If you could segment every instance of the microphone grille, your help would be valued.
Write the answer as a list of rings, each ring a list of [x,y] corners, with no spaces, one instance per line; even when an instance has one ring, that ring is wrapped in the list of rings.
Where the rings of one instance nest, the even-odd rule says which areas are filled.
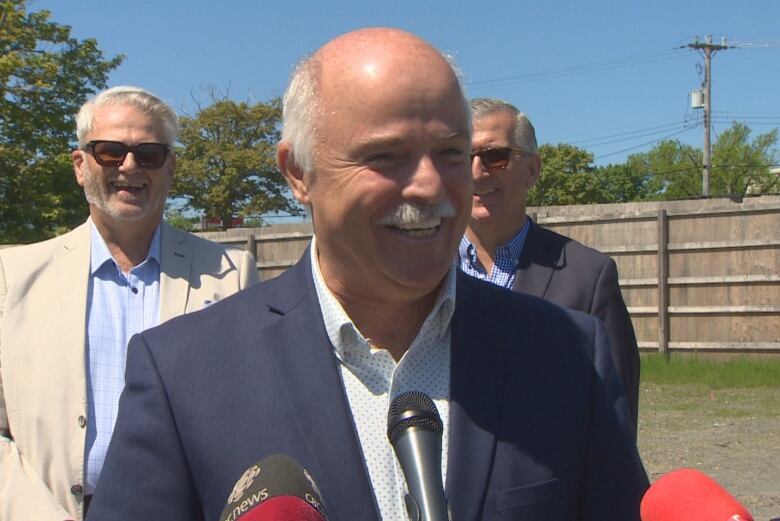
[[[395,444],[398,438],[409,428],[413,427],[439,434],[443,433],[443,425],[437,409],[431,397],[421,391],[410,391],[401,394],[392,400],[388,413],[388,434],[391,444]]]

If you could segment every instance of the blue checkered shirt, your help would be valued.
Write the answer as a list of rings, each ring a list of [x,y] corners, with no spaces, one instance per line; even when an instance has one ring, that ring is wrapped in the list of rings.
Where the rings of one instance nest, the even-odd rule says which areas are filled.
[[[525,223],[519,232],[504,245],[498,248],[495,254],[493,269],[489,275],[477,257],[476,247],[463,235],[459,248],[460,269],[467,274],[477,278],[511,290],[514,284],[519,261],[531,223],[531,219],[526,219]]]
[[[91,228],[91,260],[87,305],[86,354],[88,418],[85,454],[85,494],[93,494],[101,471],[116,418],[119,398],[124,386],[124,377],[128,342],[131,336],[159,324],[160,308],[159,282],[160,278],[160,228],[156,230],[146,259],[127,274],[122,273],[93,222]]]

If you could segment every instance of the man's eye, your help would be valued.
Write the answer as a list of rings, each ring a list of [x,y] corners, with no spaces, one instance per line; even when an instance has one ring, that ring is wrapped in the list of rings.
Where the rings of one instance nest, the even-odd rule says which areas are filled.
[[[457,160],[466,159],[467,155],[465,149],[454,147],[446,148],[439,153],[444,157],[450,160]]]
[[[368,155],[365,160],[369,163],[385,163],[390,162],[396,159],[396,157],[394,154],[387,152],[383,152],[381,153],[373,153]]]

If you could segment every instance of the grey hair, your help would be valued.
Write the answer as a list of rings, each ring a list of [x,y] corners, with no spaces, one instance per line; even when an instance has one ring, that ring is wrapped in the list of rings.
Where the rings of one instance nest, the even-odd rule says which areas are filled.
[[[165,143],[171,146],[175,143],[178,131],[178,117],[172,108],[155,95],[148,91],[138,87],[126,86],[117,86],[100,92],[81,107],[76,117],[78,145],[82,148],[86,143],[87,137],[94,127],[94,117],[95,109],[102,106],[113,105],[132,106],[149,115],[162,126]]]
[[[533,155],[537,155],[537,141],[534,127],[527,116],[521,112],[513,105],[502,100],[491,98],[475,98],[470,101],[471,115],[472,121],[476,121],[486,116],[500,112],[504,112],[512,114],[515,119],[515,125],[513,130],[512,145],[518,148],[527,154]]]
[[[303,58],[294,70],[283,98],[283,122],[281,140],[289,142],[292,146],[294,162],[305,172],[311,172],[314,164],[314,143],[316,136],[316,122],[320,111],[318,94],[319,88],[319,61],[316,56]]]
[[[301,60],[292,73],[290,81],[283,98],[283,122],[281,139],[291,144],[296,165],[305,172],[313,172],[315,154],[315,142],[317,135],[317,128],[316,123],[320,118],[321,113],[319,96],[320,82],[320,62],[317,55]],[[448,62],[456,78],[462,99],[465,112],[469,114],[469,106],[464,90],[461,72],[450,55],[442,53],[443,58]],[[472,127],[471,119],[467,118],[468,130],[470,136]]]

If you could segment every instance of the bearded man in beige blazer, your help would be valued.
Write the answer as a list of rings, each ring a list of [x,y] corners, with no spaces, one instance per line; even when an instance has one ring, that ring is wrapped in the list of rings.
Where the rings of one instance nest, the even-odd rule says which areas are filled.
[[[0,511],[0,519],[47,521],[82,520],[94,489],[116,415],[116,405],[124,384],[124,364],[128,337],[175,316],[198,310],[259,280],[255,262],[248,252],[231,249],[177,230],[162,222],[164,207],[175,169],[174,145],[177,129],[176,112],[151,93],[135,87],[116,87],[102,92],[83,106],[77,117],[78,149],[72,153],[76,181],[84,188],[90,215],[87,222],[67,234],[39,243],[0,251]]]

